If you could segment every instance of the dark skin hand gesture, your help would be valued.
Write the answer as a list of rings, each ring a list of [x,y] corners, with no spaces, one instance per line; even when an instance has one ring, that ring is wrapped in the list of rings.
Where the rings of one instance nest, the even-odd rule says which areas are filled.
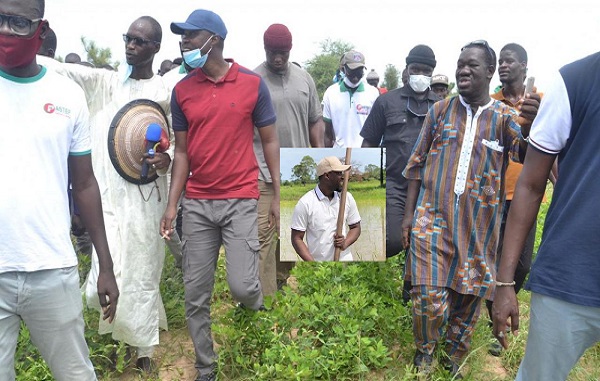
[[[401,227],[402,237],[402,248],[403,250],[409,247],[410,243],[410,232],[412,228],[412,218],[408,218],[405,216],[402,221]]]
[[[515,336],[518,334],[519,322],[519,312],[518,303],[514,289],[512,286],[503,286],[501,287],[496,287],[494,303],[492,309],[493,329],[493,333],[503,347],[506,349],[508,348],[508,341],[505,333],[508,327],[509,317],[510,321],[511,330]]]
[[[160,222],[160,234],[162,238],[167,240],[171,240],[171,236],[174,232],[173,223],[176,219],[177,213],[177,208],[175,203],[175,207],[167,207]]]
[[[540,94],[531,92],[525,95],[526,96],[522,99],[522,103],[520,112],[520,116],[530,120],[534,120],[537,115],[541,100]]]
[[[116,280],[112,271],[105,272],[100,272],[98,279],[98,291],[99,301],[102,308],[102,318],[110,323],[114,320],[119,294],[118,288],[116,282]]]
[[[343,235],[338,235],[336,232],[334,235],[334,247],[339,248],[343,251],[344,250],[345,250],[347,246],[345,244],[345,236]]]
[[[68,158],[73,191],[72,193],[74,202],[79,206],[81,221],[88,231],[91,238],[98,258],[99,270],[97,288],[103,319],[112,322],[115,317],[119,293],[113,269],[113,264],[106,236],[102,211],[100,192],[92,170],[91,155],[72,156]]]
[[[409,180],[407,190],[407,194],[405,208],[405,213],[402,221],[401,222],[401,229],[403,249],[409,248],[410,244],[410,235],[412,228],[412,223],[414,214],[416,207],[416,202],[419,192],[421,181],[419,180]]]
[[[519,122],[521,126],[523,136],[526,137],[528,136],[532,122],[535,118],[537,114],[540,105],[541,99],[540,95],[537,93],[527,93],[524,98],[519,101],[519,103],[521,106],[519,117]],[[527,120],[527,123],[521,120],[521,118]]]
[[[168,168],[171,162],[171,159],[168,153],[157,153],[152,157],[151,158],[149,154],[145,153],[144,157],[147,163],[151,166],[156,169],[163,169]]]
[[[274,227],[275,225],[277,234],[279,235],[280,231],[280,206],[279,197],[275,197],[272,202],[270,206],[269,213],[269,228]]]
[[[361,227],[360,222],[349,226],[349,230],[346,236],[340,234],[334,233],[334,247],[338,248],[343,251],[352,245],[357,240],[361,233]]]
[[[76,214],[73,214],[71,218],[71,230],[72,234],[76,236],[80,236],[86,232],[86,229],[81,220],[80,216]]]

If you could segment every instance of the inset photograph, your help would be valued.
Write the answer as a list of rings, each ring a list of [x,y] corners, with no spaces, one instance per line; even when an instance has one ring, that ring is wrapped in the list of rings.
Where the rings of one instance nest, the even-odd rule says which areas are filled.
[[[385,203],[384,172],[385,154],[381,148],[281,148],[280,235],[281,261],[385,261]]]

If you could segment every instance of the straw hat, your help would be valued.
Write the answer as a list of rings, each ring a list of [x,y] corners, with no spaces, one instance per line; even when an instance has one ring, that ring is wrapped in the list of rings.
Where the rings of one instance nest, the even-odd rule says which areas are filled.
[[[145,138],[147,129],[150,124],[157,123],[169,136],[168,122],[165,114],[161,107],[155,102],[145,99],[139,99],[128,103],[118,111],[111,123],[108,136],[108,149],[110,159],[116,171],[126,180],[135,184],[144,184],[152,182],[158,177],[154,168],[149,169],[148,177],[144,180],[141,179],[142,160],[146,150]]]

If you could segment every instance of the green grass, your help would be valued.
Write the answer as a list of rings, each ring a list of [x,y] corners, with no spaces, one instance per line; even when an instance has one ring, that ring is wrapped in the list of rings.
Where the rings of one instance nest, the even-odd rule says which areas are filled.
[[[212,307],[213,333],[219,356],[219,381],[257,380],[261,381],[294,380],[400,381],[420,379],[411,365],[414,349],[410,306],[400,304],[402,264],[397,256],[383,263],[299,263],[293,271],[293,280],[274,298],[267,298],[266,304],[270,311],[257,313],[237,309],[228,292],[225,276],[223,255],[219,261]],[[520,336],[510,338],[510,348],[498,359],[487,355],[487,347],[493,339],[488,325],[487,314],[483,311],[475,332],[471,351],[463,370],[465,380],[486,381],[513,380],[523,355],[527,336],[530,294],[522,291],[519,295],[521,315]],[[172,257],[167,255],[161,289],[170,325],[169,341],[163,337],[155,359],[161,370],[172,369],[170,380],[189,380],[195,378],[174,364],[183,360],[193,369],[193,354],[185,328],[182,275],[174,266]],[[146,377],[131,369],[133,364],[125,362],[125,347],[97,333],[98,313],[85,309],[86,334],[93,361],[101,381],[118,380],[160,380],[158,374]],[[30,342],[27,330],[22,329],[16,359],[18,380],[52,380],[50,373]],[[600,380],[600,344],[587,351],[569,377],[569,381]],[[451,380],[450,375],[437,368],[428,380]],[[538,235],[546,213],[548,204],[543,204],[538,217]],[[81,260],[81,270],[84,274],[89,267],[89,260]]]
[[[385,200],[385,188],[380,187],[380,183],[379,180],[368,180],[370,181],[354,182],[349,182],[348,189],[353,195],[357,202],[368,201],[370,200],[375,202]],[[281,202],[296,202],[307,192],[315,187],[317,183],[308,183],[304,185],[300,184],[293,184],[285,186],[281,186],[280,197]]]

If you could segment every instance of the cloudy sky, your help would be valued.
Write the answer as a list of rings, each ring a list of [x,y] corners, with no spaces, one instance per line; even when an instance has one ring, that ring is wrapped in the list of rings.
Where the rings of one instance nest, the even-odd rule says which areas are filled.
[[[404,68],[406,54],[416,44],[423,43],[432,46],[438,62],[435,72],[447,74],[453,80],[456,61],[462,46],[471,40],[486,39],[497,52],[508,42],[519,42],[529,53],[529,74],[536,77],[536,84],[542,91],[548,73],[567,63],[597,51],[600,32],[600,3],[595,0],[507,0],[503,1],[469,0],[431,0],[427,1],[357,0],[336,1],[324,0],[221,0],[212,2],[181,0],[106,0],[102,1],[78,0],[46,0],[46,16],[58,37],[57,54],[64,57],[68,52],[76,52],[85,57],[79,38],[83,35],[112,50],[114,59],[124,61],[124,44],[121,37],[133,20],[142,15],[150,15],[157,19],[163,27],[163,45],[155,60],[155,68],[164,59],[179,56],[178,37],[170,32],[169,24],[174,21],[181,22],[196,8],[210,9],[221,15],[229,31],[225,46],[225,57],[232,57],[242,65],[253,68],[264,60],[262,37],[265,29],[272,23],[282,23],[288,26],[294,36],[291,60],[303,63],[319,52],[319,43],[327,38],[345,40],[365,54],[367,67],[375,69],[382,77],[386,64],[393,64],[400,69]],[[496,77],[492,85],[499,84]]]

